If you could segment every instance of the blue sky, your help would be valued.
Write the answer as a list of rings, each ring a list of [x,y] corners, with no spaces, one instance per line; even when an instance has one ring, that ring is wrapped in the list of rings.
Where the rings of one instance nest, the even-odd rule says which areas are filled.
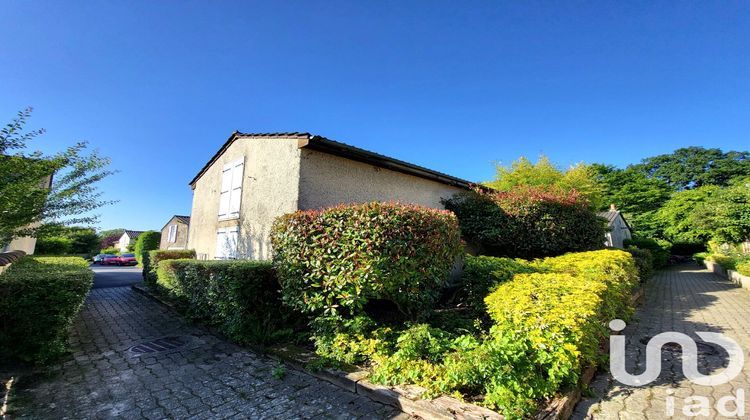
[[[119,173],[101,184],[108,199],[120,199],[118,204],[101,210],[101,228],[159,229],[172,214],[189,214],[192,195],[187,183],[232,132],[308,131],[475,181],[492,178],[494,161],[508,163],[522,155],[533,157],[543,153],[562,166],[581,161],[624,165],[687,145],[746,150],[750,144],[750,2],[567,2],[309,1],[291,2],[101,1],[75,2],[5,1],[0,16],[0,119],[3,123],[27,105],[36,108],[29,127],[48,130],[35,147],[50,152],[83,139],[110,157]]]

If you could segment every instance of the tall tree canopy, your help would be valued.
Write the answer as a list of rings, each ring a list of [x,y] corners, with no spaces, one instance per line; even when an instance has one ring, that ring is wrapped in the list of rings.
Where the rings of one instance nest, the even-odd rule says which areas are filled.
[[[586,199],[589,206],[594,209],[599,209],[604,205],[603,198],[603,189],[597,180],[596,172],[592,167],[582,163],[572,166],[566,170],[562,170],[555,165],[545,156],[541,156],[535,164],[523,156],[512,163],[510,167],[498,165],[495,179],[485,184],[499,191],[511,191],[517,188],[524,188],[529,187],[554,192],[566,193],[575,191]]]
[[[708,185],[728,186],[733,179],[740,177],[750,176],[750,153],[733,151],[725,152],[716,148],[709,149],[694,146],[692,147],[680,148],[669,154],[665,154],[643,159],[640,164],[633,166],[637,169],[642,170],[649,176],[664,181],[676,190],[681,190],[695,188]]]
[[[17,117],[0,131],[0,244],[7,244],[14,237],[35,234],[38,229],[38,222],[47,221],[68,225],[75,224],[93,224],[99,218],[90,212],[113,202],[101,200],[101,193],[97,188],[97,183],[114,172],[108,169],[110,161],[94,152],[87,153],[85,142],[80,142],[59,153],[52,155],[45,155],[38,151],[32,152],[27,151],[28,143],[44,132],[43,130],[25,131],[25,125],[33,110],[29,108],[18,113]],[[43,180],[54,174],[52,186],[49,190]]]

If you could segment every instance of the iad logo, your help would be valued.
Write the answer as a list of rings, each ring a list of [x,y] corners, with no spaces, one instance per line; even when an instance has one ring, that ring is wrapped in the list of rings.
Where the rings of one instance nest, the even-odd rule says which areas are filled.
[[[683,373],[687,379],[698,385],[713,386],[724,384],[735,378],[741,371],[744,365],[744,355],[741,348],[734,340],[719,333],[705,332],[695,332],[699,337],[707,342],[717,344],[724,348],[729,356],[729,362],[727,368],[720,373],[712,375],[704,375],[698,372],[698,350],[695,341],[687,335],[679,332],[663,332],[651,338],[646,347],[646,369],[642,374],[632,375],[626,371],[625,362],[625,335],[610,335],[610,370],[615,379],[626,385],[633,386],[643,386],[655,381],[661,372],[661,349],[665,344],[674,343],[680,345],[682,352],[682,361]],[[609,323],[610,329],[617,332],[622,331],[626,325],[624,321],[616,319]]]
[[[735,378],[741,371],[744,365],[744,355],[740,347],[734,340],[719,333],[703,332],[695,332],[705,342],[717,344],[727,351],[729,358],[728,367],[721,372],[713,375],[704,375],[698,372],[698,347],[695,341],[685,334],[677,332],[665,332],[655,336],[648,341],[646,348],[646,369],[642,374],[634,375],[627,372],[625,365],[625,335],[610,335],[610,370],[615,379],[626,385],[639,387],[651,383],[657,379],[662,370],[661,361],[662,347],[669,343],[676,343],[681,347],[683,373],[687,379],[698,385],[713,386],[724,384]],[[733,394],[723,396],[716,401],[715,408],[722,417],[743,417],[745,412],[745,390],[739,389]],[[711,407],[709,397],[694,395],[683,399],[682,414],[688,417],[709,416]],[[666,417],[674,417],[676,405],[674,393],[670,388],[666,397]],[[622,331],[626,325],[624,321],[617,319],[609,323],[610,328],[617,332]]]

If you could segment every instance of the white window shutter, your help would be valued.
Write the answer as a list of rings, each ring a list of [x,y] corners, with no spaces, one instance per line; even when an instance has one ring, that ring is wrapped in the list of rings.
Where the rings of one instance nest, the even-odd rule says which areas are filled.
[[[227,249],[226,258],[236,259],[238,252],[238,227],[232,228],[227,228],[226,239]]]
[[[243,181],[244,162],[241,159],[232,169],[232,176],[229,213],[230,216],[239,216]]]
[[[226,164],[222,173],[221,186],[220,196],[219,211],[219,217],[225,217],[229,215],[230,199],[231,190],[232,184],[232,167],[227,165]]]
[[[226,229],[218,229],[217,234],[216,248],[215,257],[217,259],[226,259]]]

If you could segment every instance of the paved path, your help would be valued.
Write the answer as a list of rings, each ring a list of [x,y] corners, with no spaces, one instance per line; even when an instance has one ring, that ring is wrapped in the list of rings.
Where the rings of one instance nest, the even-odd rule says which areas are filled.
[[[668,418],[667,406],[669,401],[674,402],[674,418],[695,418],[684,415],[685,398],[693,396],[706,397],[710,405],[707,415],[697,418],[723,418],[715,407],[716,402],[722,397],[737,393],[739,389],[744,390],[746,402],[745,418],[750,416],[750,309],[750,290],[738,288],[727,281],[694,266],[684,266],[679,268],[658,273],[647,286],[646,303],[638,310],[635,320],[622,332],[627,336],[628,373],[639,374],[645,369],[645,343],[651,337],[662,332],[675,331],[687,334],[699,342],[699,371],[703,374],[717,374],[726,366],[728,355],[718,346],[700,344],[700,339],[695,335],[696,331],[720,332],[737,341],[744,351],[746,362],[744,371],[728,384],[711,387],[692,384],[682,374],[679,347],[674,346],[662,352],[662,375],[648,387],[636,388],[624,386],[614,381],[609,374],[600,374],[591,385],[593,396],[582,401],[576,408],[573,418],[616,419],[657,419]],[[730,403],[726,407],[731,411],[735,406]],[[689,406],[697,401],[687,401]]]
[[[34,418],[201,418],[312,418],[386,418],[404,414],[366,398],[339,389],[328,383],[297,371],[287,370],[283,379],[276,379],[273,373],[278,363],[228,343],[187,324],[167,309],[127,287],[93,289],[71,335],[72,356],[54,369],[52,377],[33,382],[22,382],[16,398],[16,415]],[[148,341],[166,338],[154,344],[142,345]],[[149,354],[148,350],[174,348]]]
[[[129,286],[143,281],[142,274],[142,268],[138,267],[103,266],[93,265],[92,264],[91,269],[95,272],[95,276],[93,288],[103,288],[110,287]]]

